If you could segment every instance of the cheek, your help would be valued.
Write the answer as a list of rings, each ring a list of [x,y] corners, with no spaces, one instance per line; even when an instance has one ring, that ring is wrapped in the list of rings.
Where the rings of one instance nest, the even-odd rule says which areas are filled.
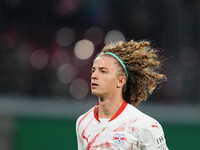
[[[104,80],[104,81],[107,87],[110,87],[115,88],[117,84],[117,82],[115,81],[117,81],[115,77],[110,77]]]

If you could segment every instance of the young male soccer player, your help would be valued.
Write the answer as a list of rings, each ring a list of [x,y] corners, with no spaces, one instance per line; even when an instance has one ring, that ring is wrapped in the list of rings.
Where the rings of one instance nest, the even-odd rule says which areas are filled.
[[[154,119],[138,110],[136,107],[142,100],[146,100],[148,96],[153,92],[159,82],[165,79],[165,75],[158,73],[157,69],[159,68],[160,62],[158,59],[157,50],[153,49],[148,41],[137,42],[132,40],[128,42],[121,41],[117,43],[108,45],[104,47],[99,55],[95,59],[92,67],[91,84],[91,92],[98,97],[98,104],[92,108],[87,112],[79,117],[76,124],[77,141],[79,150],[168,150],[165,139],[163,130],[160,124]]]

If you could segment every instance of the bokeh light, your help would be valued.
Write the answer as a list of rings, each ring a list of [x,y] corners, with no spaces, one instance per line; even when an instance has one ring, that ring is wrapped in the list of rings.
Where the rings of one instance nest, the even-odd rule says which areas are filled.
[[[199,56],[197,50],[191,47],[186,47],[184,48],[180,51],[179,58],[182,64],[188,67],[192,67],[196,65],[197,64],[199,60]]]
[[[53,55],[51,61],[52,64],[55,69],[59,68],[61,65],[65,64],[70,62],[70,57],[66,51],[62,50],[57,50]]]
[[[48,56],[45,50],[36,50],[31,54],[30,61],[30,62],[33,68],[37,69],[41,69],[45,67],[47,65],[49,57]]]
[[[121,32],[117,30],[113,30],[109,31],[106,35],[104,40],[105,44],[107,44],[113,42],[124,40],[125,40],[125,37],[122,32]]]
[[[104,36],[103,30],[97,27],[92,27],[88,29],[87,29],[84,34],[84,38],[89,40],[93,42],[94,45],[101,44],[99,43],[103,40]]]
[[[56,37],[57,44],[60,46],[67,47],[65,46],[70,46],[74,40],[75,38],[75,33],[73,29],[65,27],[66,28],[62,28],[57,32]]]
[[[76,73],[76,69],[73,65],[69,64],[64,64],[60,66],[57,72],[57,76],[60,82],[64,84],[67,84],[71,82],[75,77]]]
[[[75,79],[74,82],[73,80],[70,86],[70,93],[73,97],[77,99],[81,99],[86,97],[89,91],[89,87],[87,82],[85,80],[78,78],[79,79]]]
[[[87,59],[91,57],[93,55],[94,51],[94,46],[92,42],[88,40],[84,39],[85,40],[81,40],[76,43],[74,50],[76,57],[83,60],[83,59]]]

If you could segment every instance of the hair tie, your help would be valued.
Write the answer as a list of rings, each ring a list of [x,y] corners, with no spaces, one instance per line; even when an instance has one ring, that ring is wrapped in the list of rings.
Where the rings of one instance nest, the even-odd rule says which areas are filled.
[[[107,54],[111,55],[117,59],[119,61],[126,73],[127,78],[128,80],[128,72],[125,65],[121,59],[116,55],[110,52],[106,52],[105,54]]]

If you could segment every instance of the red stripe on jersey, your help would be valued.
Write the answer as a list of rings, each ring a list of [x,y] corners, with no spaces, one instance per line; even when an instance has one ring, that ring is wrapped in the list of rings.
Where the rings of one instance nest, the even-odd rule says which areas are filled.
[[[94,116],[97,121],[100,122],[100,121],[97,114],[97,107],[99,104],[98,102],[94,109]]]
[[[79,128],[81,123],[88,115],[92,110],[91,108],[80,120],[78,123],[77,131],[79,131]]]
[[[126,122],[124,123],[115,129],[114,128],[113,132],[124,131],[125,131]]]
[[[111,148],[111,144],[107,141],[106,142],[106,148]]]
[[[96,140],[96,139],[106,128],[105,126],[100,133],[99,133],[88,143],[87,150],[89,150],[91,146]]]
[[[133,143],[131,143],[131,147],[130,150],[133,150]]]
[[[106,143],[100,143],[100,150],[105,150],[107,148],[111,148],[111,145],[107,140]]]
[[[89,128],[88,127],[91,123],[93,119],[94,118],[92,118],[87,125],[83,131],[81,135],[82,137],[81,142],[82,140],[82,144],[83,144],[83,140],[84,138],[87,142],[88,144],[88,139],[90,135],[89,134],[87,138],[85,135],[85,131]]]
[[[126,101],[124,99],[123,102],[119,109],[116,113],[109,121],[109,122],[113,120],[119,116],[123,111],[126,107],[127,105]],[[99,123],[100,121],[97,114],[97,107],[99,104],[98,102],[94,109],[94,116]]]

